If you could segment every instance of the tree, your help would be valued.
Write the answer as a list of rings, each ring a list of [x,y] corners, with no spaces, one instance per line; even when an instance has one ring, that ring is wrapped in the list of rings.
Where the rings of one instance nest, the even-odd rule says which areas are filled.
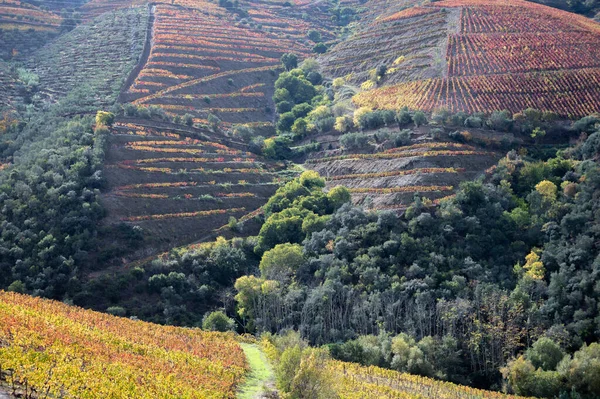
[[[556,368],[565,355],[565,353],[558,344],[557,344],[551,339],[546,337],[542,337],[535,342],[530,349],[526,350],[526,358],[532,363],[535,368],[540,368],[546,371],[556,370]]]
[[[307,170],[300,175],[299,182],[301,185],[309,189],[318,188],[325,188],[325,180],[320,176],[318,172],[310,170]]]
[[[293,113],[289,112],[288,112],[281,114],[277,123],[277,130],[282,133],[291,131],[291,129],[296,119]]]
[[[301,118],[307,116],[313,109],[313,108],[310,104],[306,103],[303,103],[296,105],[292,108],[291,112],[293,113],[296,118]]]
[[[220,118],[219,118],[215,115],[211,113],[210,113],[207,118],[208,122],[212,129],[216,131],[217,130],[219,129],[221,122]]]
[[[194,120],[193,115],[186,113],[183,117],[183,121],[185,125],[192,127],[194,123]]]
[[[297,67],[298,65],[298,58],[296,54],[290,53],[286,53],[281,56],[281,61],[287,71],[291,70]]]
[[[415,126],[419,127],[419,126],[427,124],[427,119],[424,113],[420,111],[416,111],[412,117]]]
[[[214,311],[205,315],[202,322],[202,329],[209,331],[215,331],[224,332],[233,330],[235,326],[235,323],[233,319],[227,317],[223,311]]]
[[[334,377],[327,367],[329,360],[329,354],[326,348],[306,348],[302,353],[301,360],[293,379],[290,388],[290,398],[295,399],[333,399],[338,397],[333,388],[334,384]]]
[[[349,191],[346,187],[342,186],[336,186],[327,193],[327,197],[329,205],[333,210],[336,210],[342,206],[342,205],[351,201],[351,195]]]
[[[325,53],[327,50],[327,46],[323,43],[317,43],[313,48],[312,50],[314,53],[321,54]]]
[[[251,126],[245,125],[236,125],[234,128],[233,132],[234,136],[239,138],[243,141],[248,143],[249,142],[253,139],[255,135],[255,131],[254,130]]]
[[[575,352],[572,360],[564,365],[568,375],[569,385],[586,398],[598,398],[600,395],[600,343],[593,343],[589,345],[585,344],[579,351]]]
[[[13,281],[7,288],[7,291],[11,292],[20,293],[25,293],[26,289],[26,288],[23,282],[19,280],[15,280],[17,281]]]
[[[316,43],[321,42],[322,38],[321,39],[321,34],[319,31],[312,29],[308,31],[307,37],[312,41]]]
[[[298,118],[294,123],[291,129],[292,133],[297,136],[303,136],[306,134],[308,125],[305,119],[303,118]]]
[[[104,126],[109,127],[113,124],[115,119],[115,115],[113,113],[109,112],[101,111],[97,111],[95,121],[96,119],[96,127],[99,127]]]
[[[286,243],[277,245],[263,254],[259,267],[263,278],[282,282],[287,282],[304,262],[304,258],[301,245]]]

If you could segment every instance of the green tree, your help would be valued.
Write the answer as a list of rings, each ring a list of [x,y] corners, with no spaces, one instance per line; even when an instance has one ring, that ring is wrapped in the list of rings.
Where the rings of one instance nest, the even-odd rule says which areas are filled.
[[[323,43],[318,43],[313,47],[312,51],[317,54],[324,54],[327,50],[327,46]]]
[[[412,117],[413,123],[414,121],[415,126],[419,127],[419,126],[427,124],[427,119],[424,113],[420,111],[416,111]]]
[[[531,362],[535,368],[540,368],[547,371],[555,370],[559,363],[564,357],[565,353],[558,344],[549,338],[545,337],[542,337],[535,342],[530,349],[526,350],[526,358],[531,361]]]
[[[346,187],[342,186],[336,186],[327,193],[327,197],[329,205],[333,210],[336,210],[342,206],[342,205],[351,201],[351,195],[349,191]]]
[[[205,315],[202,322],[202,329],[209,331],[215,331],[224,332],[233,330],[235,326],[234,320],[230,318],[222,311],[214,311]]]
[[[288,281],[303,263],[304,259],[301,246],[297,244],[284,243],[286,244],[279,244],[264,253],[259,266],[261,272],[261,276],[266,279],[275,280],[282,282]]]
[[[290,53],[286,53],[281,56],[281,61],[284,66],[288,71],[293,69],[297,67],[298,65],[298,58],[296,54]]]

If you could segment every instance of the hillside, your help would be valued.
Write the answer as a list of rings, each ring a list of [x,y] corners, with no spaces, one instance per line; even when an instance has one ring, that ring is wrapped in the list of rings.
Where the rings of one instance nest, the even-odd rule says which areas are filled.
[[[502,155],[500,151],[464,143],[432,139],[429,128],[412,129],[411,140],[399,146],[395,146],[383,137],[395,134],[395,129],[384,128],[370,133],[371,140],[379,137],[380,143],[373,142],[359,149],[338,148],[311,154],[304,164],[306,168],[315,170],[326,179],[328,190],[340,184],[349,188],[354,203],[374,209],[404,209],[413,202],[415,195],[432,200],[435,205],[441,199],[452,195],[462,181],[472,180],[481,175],[487,169],[495,164]],[[465,129],[462,134],[482,137],[490,143],[498,143],[502,134],[474,129]]]
[[[323,59],[326,72],[333,77],[345,77],[349,81],[362,85],[365,90],[354,97],[354,103],[359,106],[393,109],[404,107],[429,111],[445,108],[453,112],[490,112],[503,109],[516,113],[529,107],[553,112],[563,117],[577,118],[600,110],[600,52],[597,45],[600,35],[600,25],[584,17],[526,1],[502,1],[483,2],[476,0],[451,0],[431,3],[406,9],[390,15],[384,14],[361,26],[346,40],[333,47]],[[369,72],[382,65],[388,67],[384,77],[373,81]]]
[[[302,25],[285,28],[292,34],[289,39],[280,37],[278,31],[266,32],[267,27],[274,16],[267,15],[261,21],[264,31],[237,23],[224,13],[225,9],[208,10],[182,9],[158,4],[154,10],[155,19],[152,38],[152,45],[148,59],[140,73],[124,96],[122,101],[131,101],[137,105],[158,105],[172,115],[192,114],[196,123],[206,123],[209,114],[215,115],[227,126],[243,123],[258,127],[269,125],[274,117],[272,100],[273,86],[280,63],[279,59],[283,53],[293,51],[301,53],[307,52],[292,36],[302,32]]]
[[[43,10],[31,4],[17,0],[0,0],[0,59],[8,60],[14,58],[21,59],[32,51],[42,46],[48,40],[56,36],[59,32],[62,21],[60,16],[50,11]]]
[[[52,397],[127,398],[234,398],[236,386],[241,382],[247,367],[242,349],[234,340],[233,336],[185,328],[167,327],[94,312],[52,301],[0,291],[0,383],[10,383],[22,395],[40,394]]]
[[[114,124],[108,142],[108,149],[104,172],[108,184],[102,201],[108,212],[108,216],[102,223],[106,226],[118,226],[123,223],[141,228],[146,238],[142,255],[147,256],[166,251],[174,247],[213,237],[215,230],[227,224],[230,217],[239,218],[256,210],[263,205],[285,179],[285,175],[279,175],[283,165],[266,161],[259,156],[248,152],[245,145],[206,130],[163,122],[138,119],[123,119]]]
[[[148,27],[148,6],[114,11],[80,25],[32,54],[28,59],[26,65],[33,72],[39,76],[39,88],[41,96],[54,103],[75,89],[82,92],[92,112],[100,108],[107,107],[115,102],[128,75],[140,59]]]
[[[432,379],[398,372],[377,367],[365,367],[352,363],[336,361],[331,361],[328,367],[337,380],[336,393],[343,399],[381,398],[386,399],[520,399],[526,399],[519,396],[502,394],[497,392],[481,390],[449,383],[437,381]]]

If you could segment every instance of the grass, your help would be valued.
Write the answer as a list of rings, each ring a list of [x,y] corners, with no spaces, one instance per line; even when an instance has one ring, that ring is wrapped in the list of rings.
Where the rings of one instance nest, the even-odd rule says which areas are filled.
[[[274,373],[265,355],[256,344],[240,343],[241,346],[246,356],[250,369],[250,370],[244,383],[240,388],[237,395],[237,399],[252,399],[259,398],[259,396],[263,391],[265,386],[274,381]]]

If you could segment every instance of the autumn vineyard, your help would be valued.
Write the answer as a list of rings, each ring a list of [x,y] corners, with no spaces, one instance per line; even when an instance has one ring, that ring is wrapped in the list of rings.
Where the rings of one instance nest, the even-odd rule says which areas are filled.
[[[422,73],[420,78],[404,78],[402,83],[360,93],[354,99],[356,105],[397,109],[404,106],[431,111],[442,108],[471,113],[507,109],[514,113],[529,107],[553,112],[564,117],[581,117],[599,110],[599,57],[596,44],[600,34],[600,26],[582,16],[574,16],[549,7],[523,1],[510,2],[460,1],[434,2],[425,8],[409,9],[381,20],[381,22],[410,24],[418,18],[417,23],[428,26],[432,23],[423,19],[442,14],[446,20],[447,40],[438,40],[439,50],[446,56],[434,73]]]
[[[600,0],[0,0],[0,399],[537,399],[596,399],[600,397],[600,284],[599,280],[600,238]]]

